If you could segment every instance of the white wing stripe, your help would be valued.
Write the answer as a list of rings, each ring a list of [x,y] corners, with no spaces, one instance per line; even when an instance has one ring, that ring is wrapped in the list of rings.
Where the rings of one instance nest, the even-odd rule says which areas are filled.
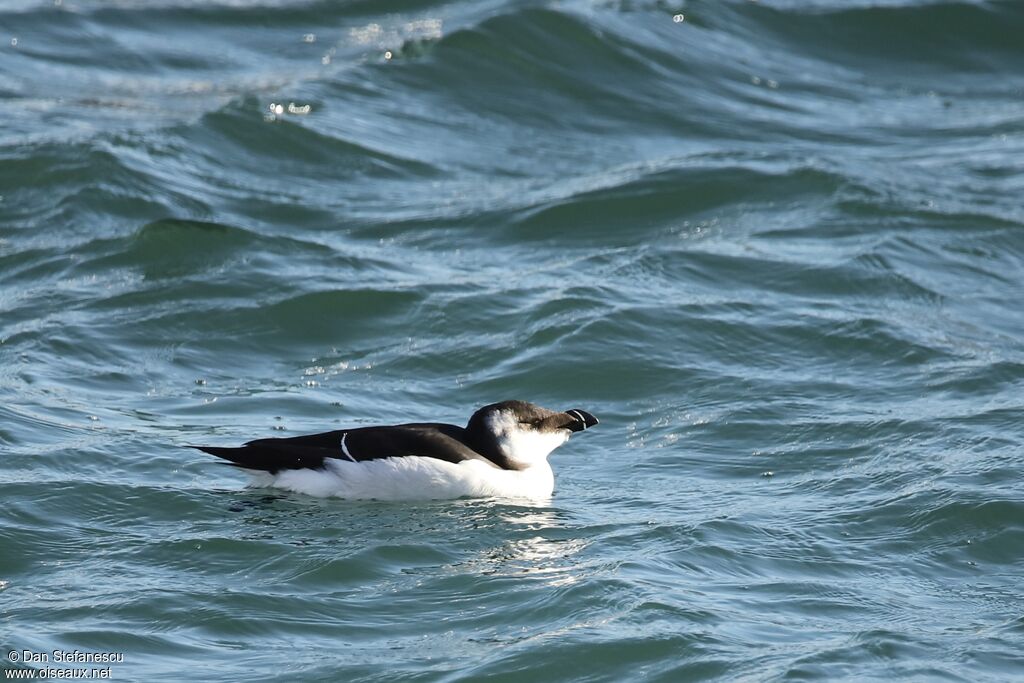
[[[348,450],[345,442],[347,437],[347,432],[342,435],[340,445],[343,453],[349,460],[353,462],[357,462]]]

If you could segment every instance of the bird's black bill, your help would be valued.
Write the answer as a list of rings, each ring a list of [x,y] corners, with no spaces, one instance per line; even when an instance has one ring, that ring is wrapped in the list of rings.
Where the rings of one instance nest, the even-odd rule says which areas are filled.
[[[568,429],[574,432],[579,432],[594,426],[599,423],[598,419],[588,412],[580,409],[571,409],[564,412],[564,414],[570,417],[571,421],[564,426]]]

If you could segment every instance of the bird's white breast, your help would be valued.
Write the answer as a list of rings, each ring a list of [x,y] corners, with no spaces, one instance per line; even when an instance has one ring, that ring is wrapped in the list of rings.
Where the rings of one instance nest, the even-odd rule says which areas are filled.
[[[330,459],[323,470],[286,470],[254,482],[320,497],[334,496],[350,499],[410,500],[447,499],[466,497],[527,498],[534,499],[551,497],[554,485],[553,473],[545,458],[524,470],[503,470],[478,460],[468,460],[456,464],[434,458],[414,456],[406,456],[358,462]]]

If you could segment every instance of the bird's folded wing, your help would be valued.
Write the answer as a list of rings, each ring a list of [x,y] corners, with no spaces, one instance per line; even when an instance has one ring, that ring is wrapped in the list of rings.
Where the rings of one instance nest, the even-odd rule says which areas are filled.
[[[290,469],[323,469],[326,459],[360,462],[384,458],[416,456],[434,458],[454,463],[472,459],[494,464],[463,442],[464,430],[453,425],[437,424],[410,424],[404,425],[358,428],[297,437],[260,439],[249,442],[240,448],[197,447],[204,451],[225,459],[235,466],[274,473]]]

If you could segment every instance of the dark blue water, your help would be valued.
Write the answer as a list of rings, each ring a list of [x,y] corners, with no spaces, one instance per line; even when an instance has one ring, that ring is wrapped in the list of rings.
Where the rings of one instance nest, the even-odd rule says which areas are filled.
[[[1024,4],[1014,1],[340,2],[21,1],[0,5],[0,637],[7,672],[27,666],[8,653],[67,651],[123,653],[109,668],[112,680],[542,681],[823,680],[1003,681],[1024,678]],[[551,501],[354,502],[246,488],[246,476],[184,446],[406,421],[463,422],[477,406],[509,398],[591,410],[602,423],[555,453],[556,493]]]

